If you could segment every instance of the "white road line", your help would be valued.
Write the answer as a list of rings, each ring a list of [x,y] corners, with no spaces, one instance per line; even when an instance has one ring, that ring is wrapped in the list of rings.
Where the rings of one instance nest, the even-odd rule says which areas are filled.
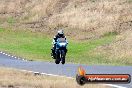
[[[70,77],[57,75],[45,73],[40,73],[43,75],[53,76],[60,77],[64,77],[72,79],[75,79],[72,77]]]
[[[19,70],[24,72],[35,73],[33,71],[23,70]]]
[[[15,56],[11,55],[1,51],[0,52],[1,53],[4,55],[11,57],[18,58]]]
[[[64,77],[72,79],[76,79],[72,77],[63,76],[51,74],[45,73],[36,72],[32,71],[24,70],[20,70],[20,71],[32,73],[38,73],[42,75],[53,76],[60,77]]]
[[[116,88],[128,88],[126,87],[120,86],[112,84],[103,84],[109,86]]]
[[[11,55],[4,52],[0,51],[1,54],[2,52],[2,54],[7,56],[10,57],[14,58],[19,60],[28,61],[28,60],[16,57],[16,56]]]

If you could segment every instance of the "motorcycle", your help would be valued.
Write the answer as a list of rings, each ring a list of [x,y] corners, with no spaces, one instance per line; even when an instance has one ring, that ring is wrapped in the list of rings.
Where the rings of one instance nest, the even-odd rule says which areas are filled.
[[[68,43],[66,39],[64,38],[58,38],[56,43],[55,54],[55,63],[58,64],[60,63],[60,60],[62,64],[65,64],[65,59],[67,51],[67,47]]]

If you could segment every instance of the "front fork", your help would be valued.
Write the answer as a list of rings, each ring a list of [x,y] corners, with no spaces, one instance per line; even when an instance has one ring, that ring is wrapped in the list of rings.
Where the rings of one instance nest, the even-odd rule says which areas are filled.
[[[56,59],[58,59],[62,58],[62,53],[66,53],[65,54],[66,57],[67,49],[63,50],[63,52],[60,51],[62,50],[56,49],[55,51]],[[59,54],[59,55],[58,56],[58,54]]]

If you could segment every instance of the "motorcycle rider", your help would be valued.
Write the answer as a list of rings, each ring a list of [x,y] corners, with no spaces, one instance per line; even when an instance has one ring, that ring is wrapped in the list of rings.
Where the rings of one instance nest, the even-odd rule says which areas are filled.
[[[53,43],[53,48],[51,49],[52,51],[51,55],[53,59],[54,58],[55,60],[55,55],[56,43],[58,38],[65,38],[66,40],[65,34],[64,36],[64,32],[61,28],[54,37],[53,40],[52,45]],[[66,52],[67,54],[67,49]]]

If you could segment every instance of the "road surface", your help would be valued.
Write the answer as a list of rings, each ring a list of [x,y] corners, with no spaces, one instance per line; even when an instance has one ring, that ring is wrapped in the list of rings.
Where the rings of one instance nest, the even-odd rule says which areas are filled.
[[[57,65],[55,63],[47,62],[32,61],[28,61],[20,59],[14,56],[1,52],[0,53],[0,67],[9,67],[18,69],[31,71],[35,72],[39,72],[44,74],[48,74],[55,75],[71,77],[75,77],[77,72],[77,68],[81,65],[86,71],[87,74],[100,74],[98,73],[103,74],[128,74],[132,75],[132,66],[112,66],[96,65],[89,65],[73,64],[67,63],[64,65],[61,64]],[[113,86],[113,88],[132,88],[132,83],[128,84],[117,84],[111,85],[111,84],[108,86]]]

